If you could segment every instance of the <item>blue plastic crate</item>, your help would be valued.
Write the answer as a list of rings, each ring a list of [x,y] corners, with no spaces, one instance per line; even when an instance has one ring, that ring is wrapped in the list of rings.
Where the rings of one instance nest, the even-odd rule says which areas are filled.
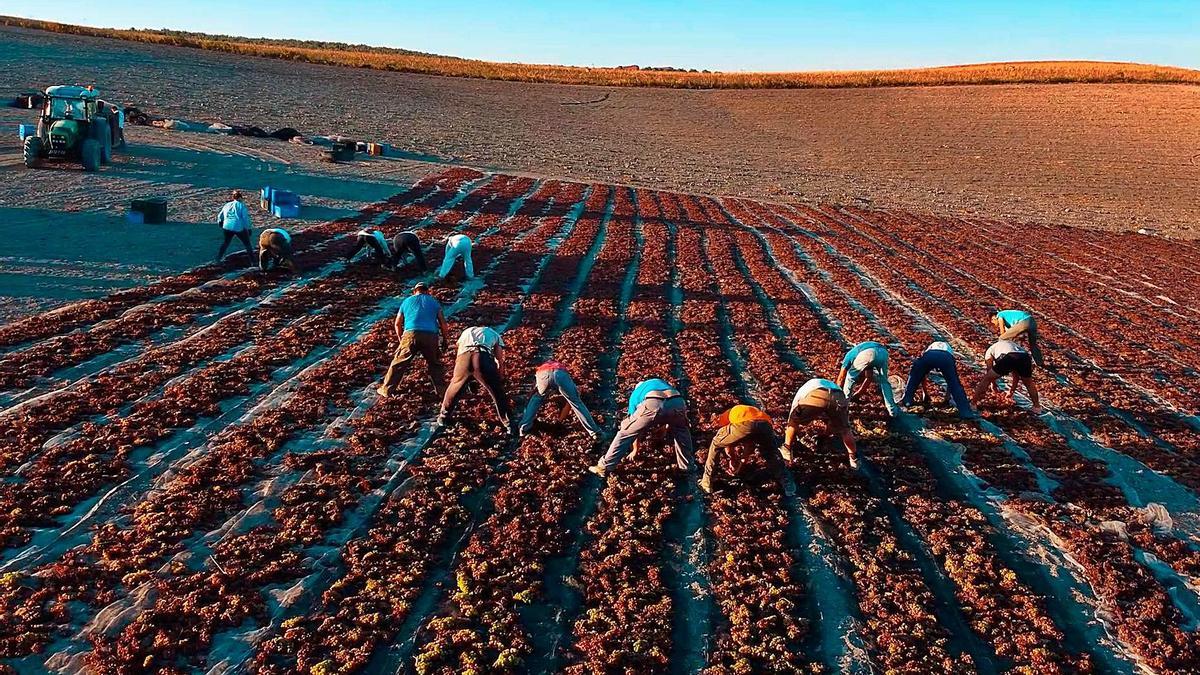
[[[37,129],[37,125],[25,124],[18,124],[18,135],[20,140],[23,141],[27,137],[36,135]]]
[[[126,212],[126,221],[132,224],[144,224],[145,220],[145,215],[139,211],[130,210]]]
[[[295,218],[299,216],[300,208],[298,204],[293,205],[289,204],[276,204],[272,210],[273,215],[278,218]]]
[[[273,206],[294,206],[299,207],[301,204],[300,196],[294,192],[279,190],[273,190],[271,202]]]

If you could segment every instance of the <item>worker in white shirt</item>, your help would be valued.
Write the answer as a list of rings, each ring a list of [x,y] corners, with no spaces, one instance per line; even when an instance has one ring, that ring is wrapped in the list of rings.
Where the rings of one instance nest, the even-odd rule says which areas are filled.
[[[457,342],[457,355],[451,380],[445,392],[436,424],[439,428],[445,425],[453,411],[458,399],[469,380],[474,379],[488,392],[492,399],[501,422],[508,428],[510,434],[516,435],[516,427],[512,422],[509,404],[503,385],[505,374],[503,353],[504,343],[500,334],[491,327],[477,327],[465,328]]]
[[[292,258],[293,254],[291,242],[291,235],[286,230],[279,228],[272,228],[262,231],[259,240],[259,266],[262,271],[267,271],[273,264],[287,267],[290,271],[295,272],[296,268]]]
[[[849,404],[843,389],[836,383],[825,379],[815,378],[805,383],[798,391],[793,400],[786,426],[783,444],[780,451],[785,460],[791,461],[793,457],[793,448],[798,430],[803,427],[823,417],[827,434],[840,436],[848,452],[850,467],[858,469],[856,440],[850,427],[849,416]]]
[[[1012,376],[1009,392],[1009,399],[1014,401],[1019,384],[1023,384],[1027,390],[1034,414],[1041,414],[1039,394],[1032,377],[1033,361],[1031,354],[1014,341],[1002,339],[991,345],[983,357],[987,368],[983,378],[977,385],[973,393],[973,403],[977,406],[987,393],[988,389],[1006,375]]]
[[[250,259],[253,260],[254,256],[250,238],[251,228],[251,218],[242,200],[242,193],[236,189],[232,194],[232,200],[223,205],[217,217],[217,223],[222,229],[224,238],[217,256],[217,261],[220,262],[224,257],[231,242],[235,236],[242,242]]]
[[[388,268],[392,267],[392,254],[387,240],[381,231],[364,229],[356,232],[356,247],[347,255],[347,259],[353,259],[363,248],[369,248],[373,250],[380,265]]]
[[[472,242],[470,238],[461,234],[453,234],[446,239],[446,248],[444,258],[438,274],[439,279],[445,279],[453,268],[458,259],[463,259],[466,279],[474,279],[474,270],[472,258]]]

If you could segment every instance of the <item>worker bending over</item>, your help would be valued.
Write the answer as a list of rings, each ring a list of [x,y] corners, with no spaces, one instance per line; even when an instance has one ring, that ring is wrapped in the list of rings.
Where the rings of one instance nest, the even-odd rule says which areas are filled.
[[[815,378],[805,383],[797,392],[791,405],[783,442],[780,452],[785,460],[791,461],[794,454],[793,450],[796,436],[799,429],[819,419],[824,419],[827,435],[839,435],[848,452],[850,467],[858,469],[856,440],[850,428],[848,400],[842,388],[834,382],[825,379]]]
[[[503,386],[505,374],[503,354],[504,344],[501,335],[490,327],[469,327],[462,332],[457,343],[457,355],[452,378],[444,394],[441,408],[436,424],[439,428],[445,425],[468,381],[473,378],[485,388],[493,400],[500,421],[514,434],[516,430],[512,424],[509,405]]]
[[[242,201],[242,192],[235,190],[232,194],[232,200],[223,205],[217,217],[217,223],[222,228],[223,238],[217,257],[218,263],[223,259],[230,243],[235,236],[242,242],[250,260],[254,259],[250,236],[251,230],[251,219],[248,211]]]
[[[970,419],[977,417],[959,378],[955,357],[950,345],[943,341],[937,341],[930,344],[920,357],[915,360],[909,375],[900,405],[904,407],[911,406],[919,387],[925,393],[926,399],[930,398],[926,389],[928,374],[932,371],[939,372],[946,384],[948,398],[953,401],[961,418]]]
[[[445,256],[438,274],[439,279],[445,279],[453,268],[458,259],[462,259],[466,278],[471,280],[474,276],[474,270],[472,258],[472,242],[470,238],[461,234],[455,234],[449,236],[446,240]]]
[[[588,469],[603,479],[621,459],[638,448],[641,438],[657,427],[663,426],[671,436],[676,454],[676,466],[683,472],[691,469],[694,450],[687,414],[686,402],[678,390],[668,382],[662,379],[655,378],[643,381],[636,386],[631,394],[627,410],[628,416],[621,424],[606,453],[598,464]]]
[[[580,398],[575,383],[564,365],[556,361],[550,360],[536,368],[534,391],[525,409],[519,428],[519,435],[524,436],[531,431],[538,412],[547,398],[561,396],[576,416],[581,425],[594,440],[598,438],[600,430],[587,408]]]
[[[983,378],[976,387],[973,393],[973,401],[977,407],[990,388],[1006,375],[1012,375],[1009,391],[1009,398],[1014,402],[1019,383],[1023,384],[1027,390],[1034,414],[1041,414],[1040,399],[1037,389],[1032,377],[1033,363],[1031,355],[1018,344],[1010,340],[999,340],[988,348],[983,359],[987,367]]]
[[[846,353],[836,382],[841,385],[846,396],[851,400],[857,399],[870,380],[875,380],[889,416],[895,416],[898,411],[889,379],[888,367],[889,359],[887,349],[879,342],[870,341],[859,343]]]
[[[710,444],[700,487],[706,493],[712,492],[712,478],[720,459],[721,455],[731,453],[735,448],[753,446],[764,460],[769,468],[778,475],[782,474],[783,467],[778,450],[778,442],[769,416],[758,408],[747,405],[737,405],[722,414],[713,425],[718,429]]]
[[[266,271],[273,265],[283,265],[293,272],[297,270],[292,258],[293,254],[290,233],[280,228],[271,228],[263,231],[259,238],[259,266],[262,271]]]
[[[417,282],[411,294],[401,305],[396,317],[394,325],[399,344],[381,385],[377,391],[382,397],[389,397],[409,368],[414,357],[419,354],[425,362],[429,376],[439,399],[445,395],[444,370],[439,352],[448,340],[448,328],[441,305],[428,291],[426,284]]]
[[[410,231],[398,233],[393,239],[393,256],[391,263],[393,268],[397,268],[406,254],[411,254],[416,262],[419,271],[423,272],[427,270],[427,264],[417,233]]]
[[[363,248],[369,248],[373,250],[379,263],[387,268],[392,266],[393,257],[387,240],[381,231],[363,229],[356,233],[356,246],[347,256],[348,260],[354,258]]]
[[[998,334],[998,339],[1015,341],[1019,337],[1024,335],[1028,338],[1029,350],[1034,362],[1041,367],[1045,366],[1043,356],[1039,346],[1037,321],[1030,312],[1022,310],[1011,309],[999,311],[992,317],[992,322]]]

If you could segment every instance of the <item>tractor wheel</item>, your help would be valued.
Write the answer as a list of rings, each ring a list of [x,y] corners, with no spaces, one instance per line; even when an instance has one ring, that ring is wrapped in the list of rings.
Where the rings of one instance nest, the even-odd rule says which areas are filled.
[[[40,164],[42,149],[42,139],[37,136],[29,136],[25,138],[23,146],[23,157],[24,163],[27,168],[37,168]]]
[[[101,162],[101,147],[99,142],[93,138],[89,138],[83,141],[81,149],[81,160],[84,170],[90,172],[95,172],[100,168]]]
[[[100,160],[103,165],[111,162],[112,154],[112,140],[109,122],[107,118],[97,117],[92,120],[92,132],[100,147]]]

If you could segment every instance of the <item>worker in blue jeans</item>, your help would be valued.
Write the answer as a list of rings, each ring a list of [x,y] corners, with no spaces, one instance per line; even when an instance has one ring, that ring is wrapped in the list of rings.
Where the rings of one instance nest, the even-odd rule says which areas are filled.
[[[937,371],[945,381],[949,399],[953,401],[961,418],[974,420],[977,416],[963,387],[957,372],[956,360],[950,345],[943,341],[936,341],[929,345],[922,355],[915,360],[911,369],[900,405],[904,407],[911,406],[918,387],[923,389],[930,371]]]
[[[889,359],[886,347],[878,342],[868,341],[856,345],[845,355],[836,383],[841,386],[846,397],[852,401],[858,397],[871,379],[876,382],[889,416],[894,417],[898,411],[889,379],[888,367]]]

